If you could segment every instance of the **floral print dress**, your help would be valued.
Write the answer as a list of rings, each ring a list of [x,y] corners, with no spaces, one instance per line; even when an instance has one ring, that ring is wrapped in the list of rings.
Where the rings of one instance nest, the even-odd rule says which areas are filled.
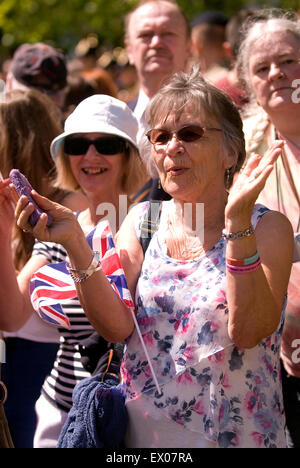
[[[163,203],[159,229],[154,235],[146,252],[136,292],[137,319],[161,392],[156,388],[150,368],[136,330],[129,338],[122,368],[128,403],[141,398],[146,399],[148,410],[155,419],[161,413],[188,431],[182,431],[186,435],[190,430],[220,448],[231,447],[286,447],[284,431],[285,420],[282,397],[279,356],[283,317],[277,330],[252,349],[239,349],[228,336],[228,310],[226,298],[226,273],[225,258],[226,240],[220,239],[212,249],[198,259],[184,261],[168,257],[164,237],[168,216],[168,205],[172,200]],[[138,238],[140,236],[139,227],[150,202],[145,202],[137,206],[136,226]],[[260,218],[269,210],[261,205],[255,205],[251,223],[255,228]]]

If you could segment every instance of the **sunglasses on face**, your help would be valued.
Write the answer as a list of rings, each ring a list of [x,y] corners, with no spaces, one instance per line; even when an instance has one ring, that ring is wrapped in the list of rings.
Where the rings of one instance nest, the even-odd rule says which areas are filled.
[[[126,150],[127,146],[126,142],[122,139],[118,137],[113,136],[111,137],[100,137],[94,140],[88,139],[84,137],[78,137],[66,138],[64,141],[64,152],[69,155],[77,156],[86,154],[90,146],[90,145],[94,145],[98,153],[105,155],[113,155],[117,154],[122,153]]]
[[[222,131],[220,128],[206,127],[195,125],[187,125],[178,130],[174,132],[169,131],[164,129],[152,129],[147,132],[146,135],[151,143],[151,144],[156,145],[165,145],[169,143],[175,134],[176,139],[183,142],[193,142],[198,140],[202,138],[206,130]]]

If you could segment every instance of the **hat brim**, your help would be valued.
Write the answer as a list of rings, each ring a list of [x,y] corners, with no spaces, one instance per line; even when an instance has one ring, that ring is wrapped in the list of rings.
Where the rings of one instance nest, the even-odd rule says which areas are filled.
[[[93,129],[92,127],[87,130],[82,130],[82,127],[80,130],[76,131],[73,130],[68,132],[65,132],[55,138],[52,142],[50,148],[50,152],[53,160],[55,160],[57,156],[59,150],[65,138],[69,136],[77,134],[96,133],[100,133],[118,136],[124,139],[130,143],[139,151],[139,149],[136,142],[130,138],[127,134],[118,129],[114,127],[109,127],[111,126],[107,125],[101,128],[101,130],[98,128]]]

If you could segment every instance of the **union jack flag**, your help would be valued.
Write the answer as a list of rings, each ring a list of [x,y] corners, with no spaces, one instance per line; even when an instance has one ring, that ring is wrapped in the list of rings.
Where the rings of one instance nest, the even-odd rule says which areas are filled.
[[[62,306],[72,300],[78,300],[75,284],[68,272],[65,261],[55,264],[48,264],[37,271],[31,278],[30,287],[31,301],[34,308],[41,318],[47,322],[66,328],[70,329],[70,323],[68,318],[64,312]],[[102,269],[106,275],[112,287],[118,295],[133,312],[134,306],[128,287],[124,272],[121,265],[119,257],[116,251],[111,230],[108,221],[102,221],[96,227],[86,238],[92,250],[100,253]]]

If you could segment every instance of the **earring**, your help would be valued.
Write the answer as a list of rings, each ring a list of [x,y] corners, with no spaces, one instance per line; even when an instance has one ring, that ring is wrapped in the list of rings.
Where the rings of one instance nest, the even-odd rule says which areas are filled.
[[[158,189],[161,189],[161,181],[159,177],[158,180]]]
[[[225,175],[225,184],[226,188],[229,188],[230,184],[231,173],[230,168],[227,168]]]

